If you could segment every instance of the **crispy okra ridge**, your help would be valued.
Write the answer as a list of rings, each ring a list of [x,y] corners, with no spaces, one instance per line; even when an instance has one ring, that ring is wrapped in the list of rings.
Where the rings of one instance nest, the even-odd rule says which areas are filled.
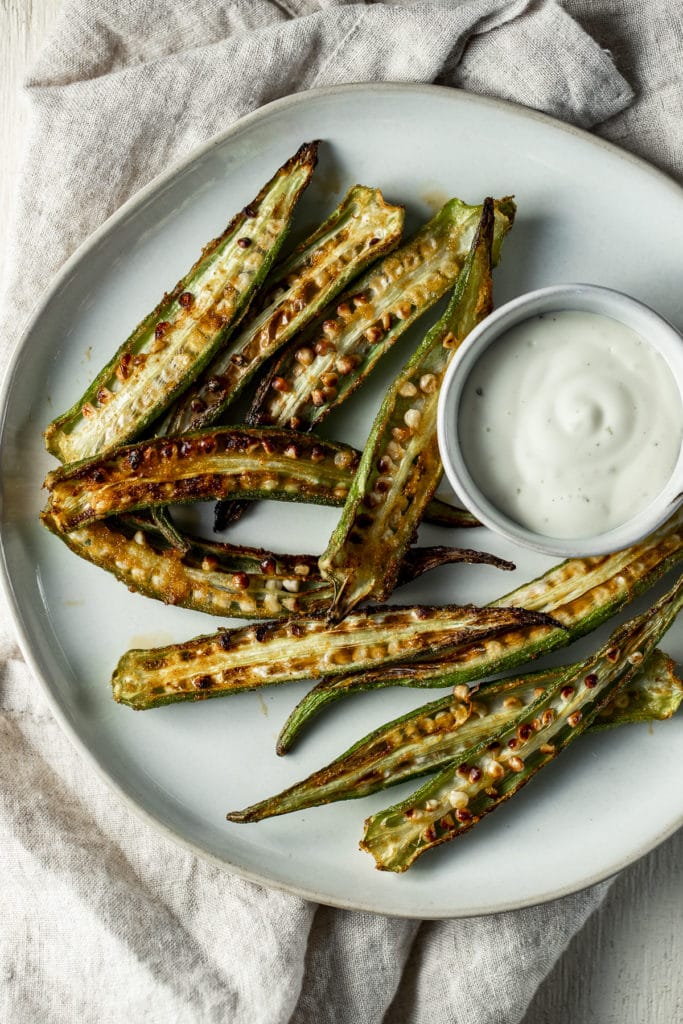
[[[290,226],[297,202],[310,180],[317,161],[317,142],[303,144],[294,156],[280,168],[252,202],[236,215],[222,234],[207,245],[193,267],[134,330],[72,408],[55,419],[45,430],[46,448],[64,463],[75,462],[111,449],[142,434],[190,383],[224,342],[248,308],[278,254]]]
[[[672,589],[650,609],[616,629],[603,647],[569,674],[564,674],[547,687],[517,716],[465,751],[405,800],[367,818],[360,847],[372,855],[379,870],[405,872],[424,852],[464,834],[523,787],[542,769],[596,721],[602,709],[630,684],[680,610],[683,600],[683,575],[679,577]]]
[[[228,820],[242,823],[255,822],[270,817],[342,800],[356,799],[442,769],[453,762],[467,750],[483,742],[520,717],[533,702],[560,679],[580,671],[581,663],[573,664],[500,681],[484,683],[478,689],[460,685],[444,697],[425,705],[378,728],[329,764],[288,789],[242,810],[228,813]],[[642,664],[633,680],[605,705],[591,725],[592,730],[632,723],[667,719],[677,711],[683,697],[683,684],[676,674],[675,661],[657,649]]]
[[[120,660],[111,680],[114,699],[139,710],[181,701],[204,699],[301,679],[338,673],[340,666],[363,668],[406,661],[451,650],[466,639],[482,639],[513,626],[533,623],[547,630],[555,628],[556,622],[545,614],[510,608],[482,609],[472,606],[391,606],[348,616],[343,622],[329,626],[323,617],[271,622],[225,630],[182,643],[154,649],[128,651]]]

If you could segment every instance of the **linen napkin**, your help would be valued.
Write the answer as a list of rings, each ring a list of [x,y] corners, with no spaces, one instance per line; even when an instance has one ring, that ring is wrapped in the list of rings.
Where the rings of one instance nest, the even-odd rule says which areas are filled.
[[[19,653],[4,606],[0,636],[0,907],[0,1019],[8,1024],[158,1022],[393,1024],[502,1024],[520,1021],[539,983],[605,893],[608,883],[542,907],[464,921],[417,922],[323,908],[238,878],[170,843],[132,815],[82,760],[55,724]],[[514,100],[601,132],[682,176],[680,47],[682,14],[680,3],[573,0],[563,8],[552,0],[474,0],[361,4],[328,0],[69,0],[27,83],[33,118],[16,208],[0,324],[0,359],[5,362],[34,298],[77,245],[132,193],[206,139],[265,102],[302,89],[353,81],[436,81]]]

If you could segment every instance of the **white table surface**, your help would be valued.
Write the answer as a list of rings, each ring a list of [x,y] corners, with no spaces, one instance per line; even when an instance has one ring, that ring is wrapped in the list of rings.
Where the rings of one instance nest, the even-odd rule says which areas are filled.
[[[534,999],[522,1024],[683,1024],[683,830],[657,850],[618,876],[605,904],[572,943]],[[21,78],[57,15],[61,0],[0,0],[0,281],[5,267],[6,234],[15,190],[22,147],[28,123],[27,103],[20,91]]]

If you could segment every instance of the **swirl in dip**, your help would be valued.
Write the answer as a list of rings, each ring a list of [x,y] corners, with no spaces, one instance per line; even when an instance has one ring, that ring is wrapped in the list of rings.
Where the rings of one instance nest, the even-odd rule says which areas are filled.
[[[631,328],[606,316],[588,312],[562,311],[535,316],[511,328],[488,347],[467,377],[460,406],[458,433],[464,461],[476,485],[499,510],[522,526],[551,538],[577,538],[593,536],[622,525],[651,503],[668,482],[678,458],[683,434],[683,412],[677,384],[664,358]]]

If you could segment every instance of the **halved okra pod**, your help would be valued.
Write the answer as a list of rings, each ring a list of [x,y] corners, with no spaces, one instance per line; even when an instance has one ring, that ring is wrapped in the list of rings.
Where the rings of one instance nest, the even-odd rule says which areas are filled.
[[[164,411],[206,365],[242,317],[277,256],[289,228],[298,199],[309,182],[317,160],[317,143],[307,143],[279,170],[249,205],[236,215],[221,236],[209,243],[191,270],[131,334],[73,407],[54,420],[44,433],[47,449],[64,463],[72,463],[109,450],[139,436]]]
[[[322,617],[283,622],[273,622],[223,631],[183,643],[155,649],[128,651],[120,660],[112,678],[114,699],[140,710],[174,702],[217,697],[269,685],[338,672],[340,665],[363,667],[407,661],[433,651],[450,650],[467,637],[475,641],[514,625],[534,622],[551,628],[553,620],[543,615],[511,608],[482,610],[471,606],[415,607],[392,606],[350,616],[343,622],[330,628]]]
[[[567,645],[598,627],[636,596],[646,590],[683,558],[683,512],[678,512],[665,524],[639,544],[610,555],[571,559],[556,566],[537,579],[492,602],[492,606],[504,607],[509,604],[552,614],[565,630],[514,629],[475,645],[464,645],[444,658],[439,657],[421,664],[411,664],[409,670],[400,667],[343,675],[317,684],[294,708],[278,737],[277,750],[282,754],[289,750],[305,726],[328,705],[351,694],[392,686],[434,688],[472,683],[493,674],[514,669],[538,656]]]
[[[170,540],[149,521],[138,519],[100,521],[62,534],[48,512],[42,515],[43,524],[58,536],[75,554],[112,573],[131,590],[168,603],[216,615],[253,618],[305,616],[320,613],[329,605],[333,590],[320,578],[316,555],[282,555],[265,550],[212,542],[181,535],[182,553],[176,540]],[[513,568],[512,564],[487,553],[449,547],[426,547],[409,550],[403,564],[400,582],[405,583],[438,566],[456,562],[481,562],[505,569]]]
[[[605,644],[592,658],[585,660],[569,674],[562,675],[514,718],[468,749],[405,800],[368,818],[360,847],[373,855],[378,869],[402,872],[427,850],[462,835],[521,788],[596,721],[602,709],[629,686],[645,660],[649,658],[683,605],[683,576],[679,578],[673,588],[649,610],[616,629]]]
[[[277,350],[308,324],[326,303],[330,301],[358,274],[372,262],[396,246],[400,240],[404,218],[404,207],[387,204],[379,190],[357,185],[352,187],[336,210],[303,244],[297,251],[275,270],[266,284],[267,293],[255,314],[251,314],[169,412],[163,433],[171,434],[192,431],[212,425],[241,393],[248,382]]]
[[[244,809],[228,813],[228,821],[251,822],[336,801],[359,798],[442,769],[464,753],[501,730],[558,680],[581,670],[581,664],[570,665],[485,684],[472,690],[466,686],[378,728],[329,764],[283,792]],[[592,724],[592,730],[636,722],[667,719],[675,713],[683,698],[683,684],[675,673],[675,661],[657,649],[641,666],[631,683],[606,705]]]
[[[334,586],[334,599],[329,611],[330,619],[340,619],[366,598],[384,601],[395,588],[403,556],[413,539],[426,507],[440,481],[443,471],[438,446],[436,422],[439,390],[450,359],[470,331],[492,310],[491,250],[494,220],[493,201],[487,198],[471,248],[444,315],[430,331],[389,388],[373,424],[340,519],[319,562],[322,577]]]
[[[361,454],[349,446],[286,430],[227,427],[173,437],[161,437],[122,447],[110,453],[55,470],[47,475],[45,485],[50,492],[48,510],[58,530],[66,532],[103,518],[171,504],[200,501],[218,497],[261,498],[343,506]],[[441,501],[430,503],[429,520],[450,525],[469,524],[468,514]]]
[[[248,423],[281,426],[299,430],[313,429],[360,386],[379,360],[414,322],[448,292],[459,276],[481,218],[482,206],[469,206],[458,199],[453,199],[407,243],[367,271],[340,300],[287,347],[261,385],[247,417]],[[515,203],[509,198],[495,202],[493,258],[497,263],[502,240],[514,221]]]

